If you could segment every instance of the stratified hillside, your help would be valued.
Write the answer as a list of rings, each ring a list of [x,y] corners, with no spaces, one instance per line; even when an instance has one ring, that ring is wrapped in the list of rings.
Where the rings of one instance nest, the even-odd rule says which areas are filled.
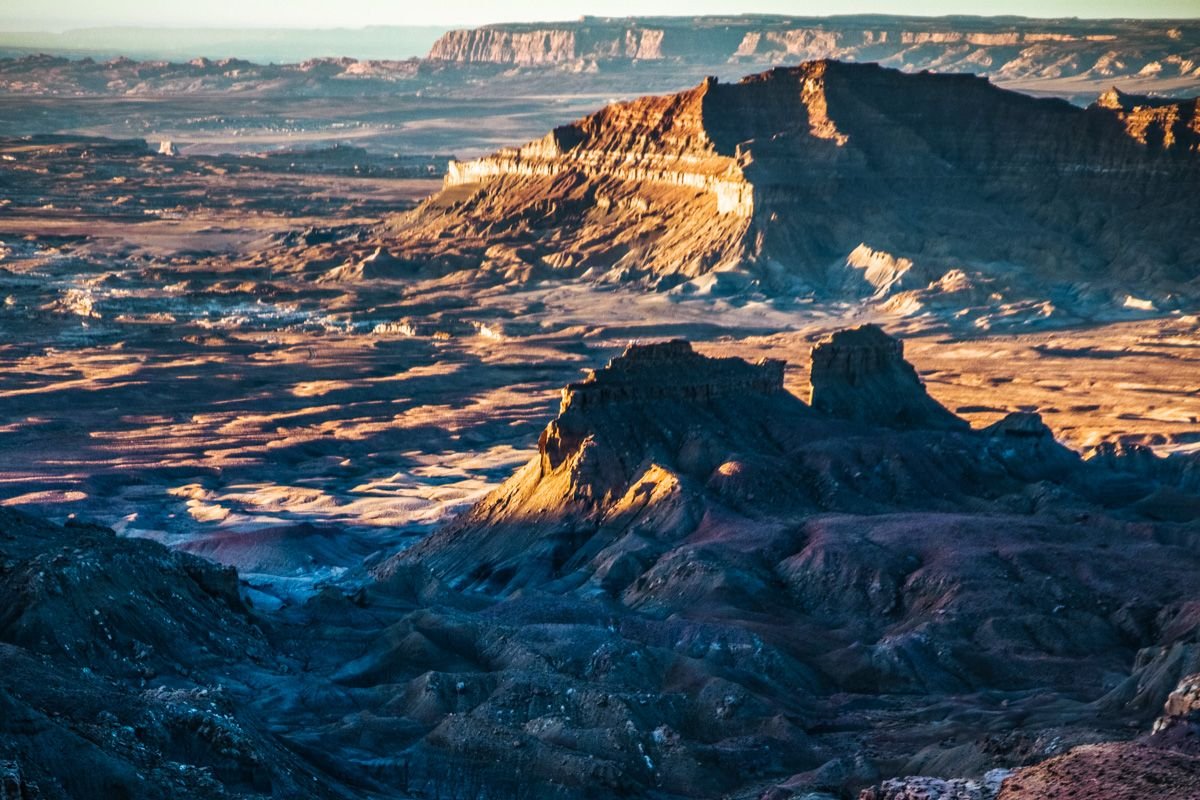
[[[1192,20],[1105,20],[956,17],[937,18],[875,15],[824,17],[745,15],[716,17],[616,18],[588,17],[572,22],[491,25],[445,33],[431,48],[428,59],[460,63],[604,69],[626,64],[668,62],[715,65],[725,63],[756,64],[831,58],[855,61],[875,61],[908,69],[987,73],[999,79],[1085,79],[1142,76],[1200,79],[1195,53],[1200,44],[1200,27]]]
[[[1065,304],[1084,314],[1096,305],[1122,305],[1130,293],[1165,307],[1192,290],[1200,262],[1200,214],[1190,194],[1200,177],[1200,157],[1193,134],[1155,135],[1157,128],[1187,126],[1189,103],[1159,105],[1150,122],[1105,102],[1086,110],[998,89],[979,77],[904,73],[873,66],[821,61],[751,76],[734,85],[710,80],[686,92],[613,105],[523,147],[451,166],[444,190],[393,230],[393,249],[410,263],[445,271],[481,268],[509,279],[556,274],[606,281],[635,279],[688,293],[755,281],[768,292],[868,299],[905,314],[945,304],[956,312],[972,306],[1033,303],[1041,314]]]
[[[971,430],[928,396],[897,341],[873,325],[833,334],[813,348],[811,405],[782,389],[783,363],[707,358],[682,341],[637,345],[564,390],[560,414],[544,429],[535,458],[452,524],[379,565],[363,604],[384,609],[396,590],[437,598],[449,589],[484,612],[439,611],[395,623],[339,675],[347,684],[383,692],[417,663],[437,671],[413,677],[404,693],[409,715],[454,709],[453,715],[412,747],[413,774],[435,774],[442,762],[473,764],[482,782],[502,784],[515,770],[596,798],[615,793],[786,798],[851,797],[865,787],[867,800],[948,798],[1029,798],[1056,779],[1062,795],[1125,798],[1155,783],[1183,798],[1199,763],[1188,674],[1198,670],[1195,524],[1200,507],[1191,491],[1105,461],[1085,461],[1058,443],[1036,414],[1013,414],[984,430]],[[1027,771],[1009,771],[1083,745],[1147,734],[1165,704],[1168,716],[1138,742],[1083,747]],[[1077,795],[1100,777],[1106,793]],[[1177,522],[1161,522],[1172,508],[1187,509]],[[519,750],[519,768],[503,756],[508,746]]]

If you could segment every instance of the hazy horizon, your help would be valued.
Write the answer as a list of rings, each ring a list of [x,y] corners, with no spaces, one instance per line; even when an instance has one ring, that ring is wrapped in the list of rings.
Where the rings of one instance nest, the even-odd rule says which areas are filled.
[[[246,3],[235,0],[211,0],[199,8],[162,4],[149,7],[135,0],[61,0],[51,3],[28,0],[9,0],[0,11],[0,32],[55,33],[85,29],[115,27],[174,28],[204,30],[245,29],[286,29],[309,30],[346,29],[385,26],[458,28],[505,22],[567,21],[586,15],[614,17],[779,14],[811,17],[868,14],[916,16],[1025,16],[1035,18],[1103,18],[1188,19],[1200,17],[1200,5],[1193,0],[1147,0],[1137,3],[1120,0],[988,0],[982,3],[965,3],[958,0],[838,0],[802,5],[784,0],[760,0],[752,5],[724,0],[697,0],[685,4],[668,0],[620,0],[603,3],[568,0],[557,2],[542,0],[455,3],[451,7],[401,8],[384,0],[304,0]]]

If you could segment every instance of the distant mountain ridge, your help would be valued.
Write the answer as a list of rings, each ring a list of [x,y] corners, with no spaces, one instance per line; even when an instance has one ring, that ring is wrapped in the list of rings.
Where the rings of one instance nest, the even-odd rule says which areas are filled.
[[[743,16],[614,18],[586,17],[576,22],[544,24],[503,24],[447,32],[431,47],[429,60],[521,66],[564,66],[580,69],[639,62],[760,65],[827,59],[876,62],[904,69],[968,72],[1010,80],[1155,76],[1193,82],[1200,78],[1200,22],[1193,20],[1097,20],[954,16],[933,18],[884,15],[862,15],[830,17],[749,15]]]
[[[571,22],[500,24],[454,30],[432,27],[378,27],[320,30],[186,30],[119,28],[66,31],[60,34],[0,33],[0,57],[67,56],[76,60],[72,66],[25,59],[3,65],[0,91],[27,94],[112,94],[193,91],[186,79],[200,80],[200,91],[215,88],[206,74],[190,75],[185,63],[200,57],[216,61],[238,59],[252,63],[229,79],[242,91],[249,87],[275,92],[341,92],[339,85],[385,80],[397,91],[462,91],[481,81],[509,92],[534,95],[601,92],[613,97],[679,89],[712,74],[727,80],[758,69],[825,59],[877,63],[911,72],[924,70],[985,75],[1000,85],[1032,93],[1065,97],[1082,105],[1115,83],[1128,93],[1176,96],[1200,93],[1200,20],[1097,20],[951,16],[934,18],[887,15],[833,16],[737,15],[733,16],[585,18]],[[112,71],[105,64],[81,65],[78,58],[106,60],[122,56],[146,63],[146,71],[121,63]],[[330,68],[311,78],[296,74],[296,66],[320,59]],[[116,83],[97,82],[108,75]]]

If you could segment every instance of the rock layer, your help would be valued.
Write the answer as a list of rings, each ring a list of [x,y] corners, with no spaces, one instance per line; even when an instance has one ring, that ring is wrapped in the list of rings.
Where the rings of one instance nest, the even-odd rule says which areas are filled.
[[[1109,297],[1115,305],[1133,291],[1170,306],[1196,279],[1200,224],[1188,190],[1200,177],[1200,155],[1176,140],[1136,135],[1124,111],[1098,105],[1089,110],[1004,92],[975,77],[903,73],[874,66],[822,61],[752,76],[732,85],[711,79],[686,92],[616,104],[525,146],[450,167],[445,190],[392,229],[397,254],[427,270],[476,269],[511,280],[560,273],[605,281],[635,279],[685,292],[707,291],[723,285],[887,301],[914,314],[944,296],[950,306],[980,303],[992,308],[1010,299],[1078,303]],[[989,286],[986,297],[958,290],[966,283]],[[1064,288],[1086,281],[1087,292]]]
[[[584,18],[576,22],[492,25],[448,32],[431,47],[429,59],[435,62],[578,68],[595,64],[607,69],[639,63],[677,62],[704,65],[771,63],[827,58],[872,61],[918,70],[982,72],[1009,79],[1153,75],[1200,78],[1194,54],[1200,31],[1193,20],[1166,21],[1156,24],[1116,20],[1086,20],[888,17],[882,15],[815,18],[756,15],[740,17],[658,18]]]
[[[831,416],[886,426],[944,428],[966,428],[964,423],[929,396],[915,370],[903,357],[903,341],[889,336],[874,324],[830,334],[812,349],[811,394],[810,404],[816,409]]]

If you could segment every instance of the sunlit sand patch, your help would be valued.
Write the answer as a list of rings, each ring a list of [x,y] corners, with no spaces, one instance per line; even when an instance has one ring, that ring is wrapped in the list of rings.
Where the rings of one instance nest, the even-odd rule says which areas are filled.
[[[30,416],[21,420],[0,424],[0,434],[14,433],[26,430],[28,428],[50,423],[53,421],[48,417]]]
[[[214,503],[208,503],[198,500],[187,500],[187,511],[195,521],[202,523],[220,522],[226,520],[231,514],[229,509]]]
[[[142,364],[125,355],[99,359],[71,358],[69,365],[57,365],[48,369],[39,369],[39,360],[27,360],[22,366],[29,370],[23,377],[26,382],[40,377],[47,382],[23,388],[0,388],[0,398],[47,394],[75,389],[87,389],[102,386],[110,389],[133,385],[133,381],[120,380],[133,377],[142,369]],[[58,377],[64,380],[53,380]]]
[[[375,382],[388,381],[400,381],[419,378],[449,376],[454,374],[466,366],[460,362],[437,362],[432,364],[414,366],[397,375],[368,379]]]
[[[353,388],[356,384],[348,381],[340,380],[319,380],[299,383],[292,387],[291,394],[297,397],[312,397],[324,395],[334,391]]]
[[[532,456],[532,450],[503,445],[472,452],[436,454],[413,452],[405,454],[415,465],[408,470],[339,486],[324,480],[319,487],[260,482],[210,486],[199,483],[186,483],[168,489],[168,495],[184,500],[188,516],[203,527],[176,541],[183,542],[207,536],[206,530],[264,531],[276,526],[307,522],[343,526],[352,538],[356,529],[390,529],[425,530],[466,507],[495,487],[514,469]]]
[[[0,505],[7,506],[36,505],[53,505],[75,503],[89,499],[85,492],[73,490],[61,491],[46,490],[26,493],[0,501]]]

